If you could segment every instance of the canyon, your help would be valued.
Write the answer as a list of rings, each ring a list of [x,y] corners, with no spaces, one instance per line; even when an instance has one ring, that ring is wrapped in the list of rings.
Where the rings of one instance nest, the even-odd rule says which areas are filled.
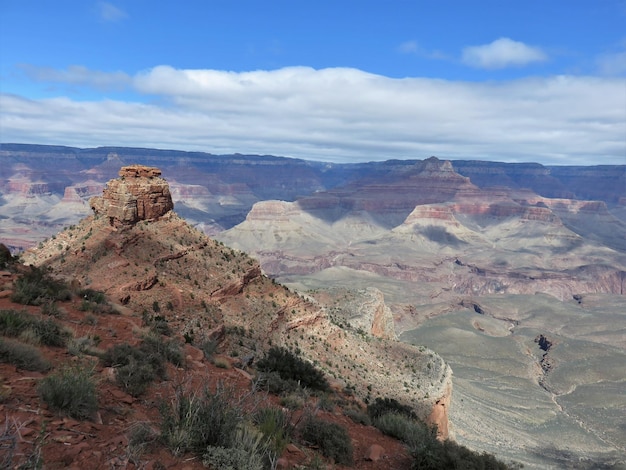
[[[326,305],[334,321],[389,341],[402,340],[384,365],[422,348],[443,359],[438,369],[448,385],[447,365],[452,366],[451,386],[429,391],[446,407],[450,435],[465,446],[524,463],[529,468],[623,468],[626,436],[622,421],[626,392],[626,301],[626,166],[560,167],[435,159],[344,164],[330,164],[269,156],[235,155],[226,156],[146,149],[103,148],[95,149],[4,144],[0,145],[0,241],[15,251],[36,247],[51,258],[27,258],[30,263],[47,263],[64,272],[92,272],[109,294],[132,306],[147,287],[156,288],[162,276],[156,263],[132,277],[133,265],[109,258],[102,266],[90,259],[76,265],[61,261],[63,250],[81,252],[59,229],[78,224],[95,208],[100,231],[107,234],[98,256],[125,253],[134,245],[149,253],[140,233],[125,233],[125,215],[92,201],[106,186],[113,195],[120,167],[132,164],[158,166],[168,182],[176,216],[154,217],[164,233],[185,233],[183,219],[218,242],[253,255],[260,263],[230,280],[215,280],[193,295],[209,290],[215,299],[229,297],[266,275],[315,302]],[[312,311],[294,318],[275,318],[269,322],[297,332],[318,324],[320,333],[329,336],[342,361],[352,361],[353,344],[346,344]],[[176,240],[172,253],[158,257],[164,263],[197,257],[200,242],[183,244]],[[405,385],[378,374],[371,382],[404,394]],[[300,301],[285,300],[285,314],[301,307]],[[552,344],[547,352],[534,340],[543,335]],[[137,222],[139,210],[131,209],[127,221]],[[420,413],[437,415],[437,411],[426,406]],[[199,276],[204,268],[198,264],[192,271]]]

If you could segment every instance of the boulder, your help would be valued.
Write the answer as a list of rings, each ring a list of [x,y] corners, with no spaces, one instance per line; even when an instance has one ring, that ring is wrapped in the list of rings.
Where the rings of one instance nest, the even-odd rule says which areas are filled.
[[[376,462],[380,460],[384,456],[385,452],[384,448],[378,444],[372,444],[367,450],[365,456],[365,460],[370,461]]]

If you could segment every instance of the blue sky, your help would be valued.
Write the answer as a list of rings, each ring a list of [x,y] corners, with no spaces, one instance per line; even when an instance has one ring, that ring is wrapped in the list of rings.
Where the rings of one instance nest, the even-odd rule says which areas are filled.
[[[91,1],[0,0],[0,141],[82,146],[116,145],[280,155],[339,162],[429,157],[538,162],[549,164],[626,164],[626,0],[457,0],[421,1],[381,0],[253,1],[223,0],[151,1],[139,0]]]

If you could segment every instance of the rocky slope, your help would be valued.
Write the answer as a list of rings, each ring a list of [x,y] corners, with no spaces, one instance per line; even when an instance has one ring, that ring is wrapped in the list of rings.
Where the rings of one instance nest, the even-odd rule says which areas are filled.
[[[116,469],[183,469],[191,470],[207,468],[198,456],[188,452],[176,455],[157,439],[163,418],[160,411],[163,406],[175,402],[178,392],[209,391],[228,390],[229,398],[255,409],[280,406],[279,398],[260,390],[250,368],[243,369],[240,358],[230,356],[230,351],[239,344],[238,335],[221,330],[220,346],[213,356],[207,356],[199,346],[184,342],[184,338],[174,330],[165,340],[180,347],[182,362],[176,366],[168,364],[165,376],[151,384],[141,395],[135,396],[124,389],[116,379],[115,368],[103,366],[94,356],[115,346],[140,344],[143,336],[153,334],[144,317],[129,309],[118,305],[114,307],[114,313],[85,311],[83,296],[75,295],[70,300],[56,302],[57,313],[53,317],[46,315],[41,307],[12,303],[11,297],[22,268],[18,272],[0,271],[0,314],[7,311],[27,312],[34,317],[61,326],[63,332],[71,334],[67,347],[30,345],[26,335],[13,343],[37,353],[50,370],[34,371],[8,363],[4,355],[0,363],[0,412],[2,416],[0,431],[0,467],[5,468],[59,468],[94,470],[105,468]],[[314,411],[318,417],[347,429],[353,448],[355,467],[371,470],[384,468],[400,470],[410,465],[410,458],[403,444],[372,427],[354,422],[344,414],[343,409],[359,409],[358,399],[339,391],[332,391],[327,397],[334,406],[320,409],[320,399],[310,395],[304,406]],[[52,373],[84,366],[93,371],[97,387],[97,411],[88,419],[75,419],[47,406],[41,398],[37,386]],[[286,448],[277,466],[282,469],[295,468],[324,460],[316,449],[296,441]],[[293,412],[293,423],[298,423],[301,412]],[[4,345],[7,339],[0,335],[0,344]],[[166,316],[172,320],[175,313]]]
[[[446,400],[450,393],[451,369],[431,350],[420,349],[390,339],[389,321],[384,319],[384,308],[379,297],[369,330],[381,333],[375,336],[342,322],[323,304],[290,291],[262,275],[258,263],[241,252],[227,248],[194,229],[171,211],[163,211],[169,206],[163,181],[157,175],[156,170],[134,167],[121,169],[121,178],[108,183],[102,198],[93,201],[96,214],[65,230],[35,249],[23,254],[24,263],[44,267],[74,283],[100,290],[133,313],[152,310],[155,304],[172,306],[170,312],[163,311],[173,328],[190,337],[199,337],[219,327],[229,331],[245,332],[239,344],[231,345],[238,356],[259,355],[273,344],[298,350],[332,377],[338,388],[351,390],[362,399],[388,396],[410,405],[424,418],[428,417],[437,401]],[[446,429],[445,415],[438,414],[440,429]],[[154,201],[140,211],[141,201]]]

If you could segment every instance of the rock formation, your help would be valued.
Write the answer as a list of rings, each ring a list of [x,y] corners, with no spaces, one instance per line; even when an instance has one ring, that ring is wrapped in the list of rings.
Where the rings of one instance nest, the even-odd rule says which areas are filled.
[[[90,200],[90,205],[96,216],[102,215],[108,217],[112,226],[133,225],[139,221],[146,220],[156,220],[174,208],[168,184],[161,176],[161,172],[158,168],[136,165],[123,167],[119,173],[120,178],[109,181],[101,197],[95,197]]]

